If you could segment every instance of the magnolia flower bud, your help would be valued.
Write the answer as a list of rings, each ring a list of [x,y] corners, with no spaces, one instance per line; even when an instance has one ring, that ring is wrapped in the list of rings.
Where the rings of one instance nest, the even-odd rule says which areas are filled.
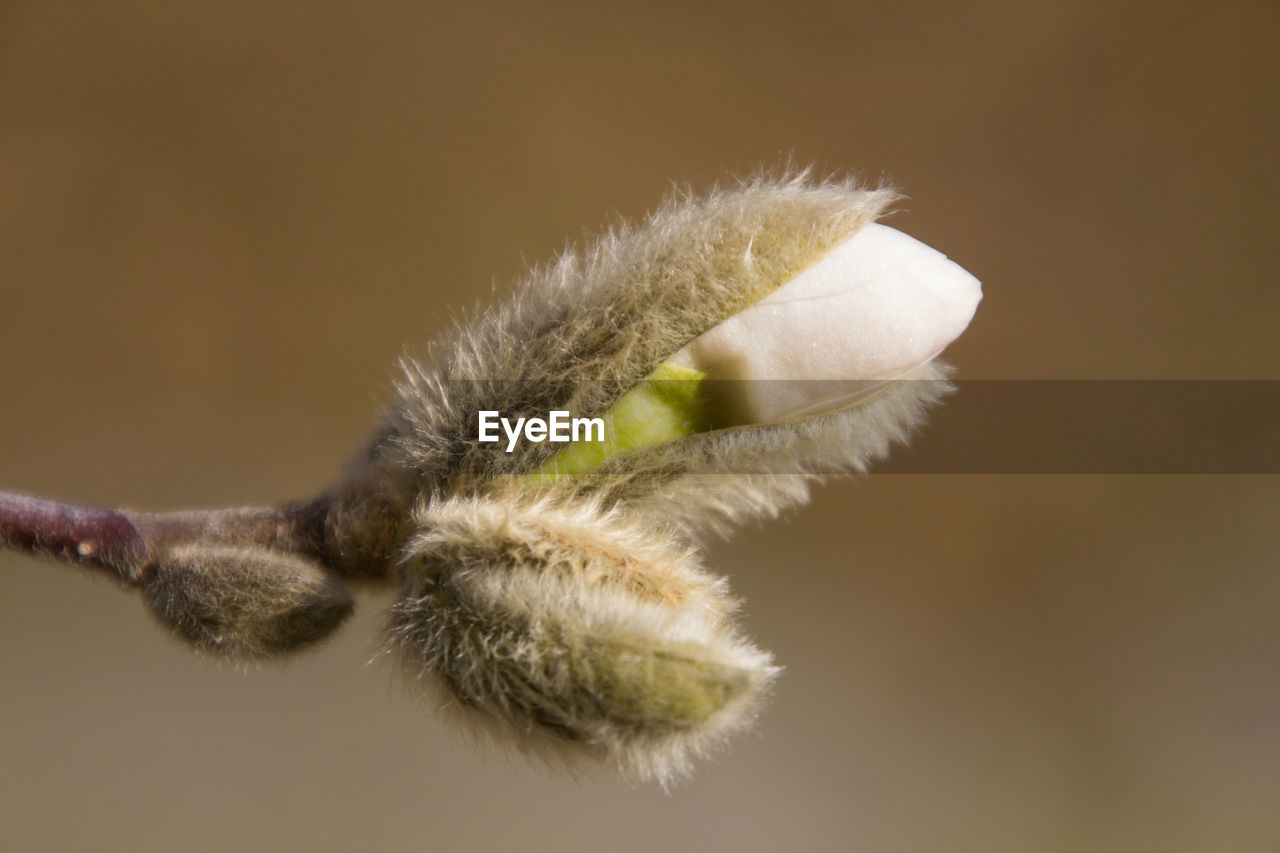
[[[353,601],[345,586],[313,563],[302,558],[258,548],[210,545],[176,546],[158,561],[153,575],[143,584],[142,593],[148,606],[158,619],[200,650],[238,659],[259,658],[297,650],[326,638],[353,610]]]
[[[410,543],[404,595],[393,611],[392,638],[402,661],[423,678],[441,683],[459,706],[480,712],[485,720],[550,758],[596,757],[612,761],[624,774],[667,781],[687,770],[690,760],[751,720],[758,700],[776,672],[768,656],[739,637],[727,619],[735,603],[726,596],[724,581],[703,574],[692,552],[656,538],[640,524],[587,503],[563,505],[506,491],[483,499],[452,499],[432,503],[417,514],[423,532]]]
[[[978,280],[935,250],[898,231],[825,209],[831,187],[796,196],[767,187],[734,204],[773,209],[756,223],[768,239],[759,241],[727,229],[715,239],[743,246],[735,272],[748,281],[767,266],[773,285],[753,288],[755,296],[666,355],[659,365],[602,413],[606,433],[602,442],[576,442],[540,463],[529,482],[567,489],[595,489],[625,503],[634,512],[653,513],[697,536],[697,529],[755,515],[772,514],[805,498],[808,485],[782,475],[863,471],[920,423],[926,409],[950,390],[943,367],[931,361],[966,328],[982,296]],[[844,202],[856,212],[876,197],[849,191]],[[700,252],[719,253],[715,240],[695,232]],[[846,230],[824,232],[824,215],[852,225]],[[778,248],[787,238],[808,247],[804,256]],[[738,475],[731,485],[724,475]]]
[[[980,295],[976,280],[933,250],[873,222],[894,196],[845,184],[812,184],[803,177],[673,200],[637,229],[617,229],[586,249],[532,272],[507,303],[463,326],[433,366],[408,361],[395,415],[386,426],[381,458],[419,478],[420,490],[401,567],[404,594],[392,611],[391,646],[424,683],[444,687],[451,702],[527,746],[552,743],[564,753],[605,757],[629,774],[670,780],[697,754],[749,721],[775,671],[769,659],[735,632],[721,583],[701,573],[694,547],[708,532],[802,502],[817,476],[863,469],[911,431],[946,390],[945,369],[930,360],[965,328]],[[485,443],[477,413],[494,411],[509,419],[545,418],[554,410],[603,422],[604,441]],[[704,392],[713,384],[741,387],[727,403]]]

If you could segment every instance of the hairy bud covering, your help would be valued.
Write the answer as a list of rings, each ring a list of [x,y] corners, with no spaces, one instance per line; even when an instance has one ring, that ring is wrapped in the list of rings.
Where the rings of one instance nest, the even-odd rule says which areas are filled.
[[[153,614],[199,650],[237,659],[265,657],[300,649],[328,637],[353,610],[353,600],[345,586],[314,563],[298,557],[257,548],[201,545],[175,547],[159,561],[153,576],[143,585],[143,597]]]
[[[404,595],[393,611],[392,637],[402,661],[425,678],[445,687],[453,700],[546,754],[561,758],[596,757],[614,762],[626,775],[666,781],[686,771],[690,760],[751,720],[761,695],[776,673],[769,656],[739,637],[728,619],[735,603],[727,597],[725,583],[702,572],[692,552],[658,542],[643,528],[583,502],[565,507],[504,492],[485,498],[445,500],[422,509],[419,519],[423,533],[410,543]]]
[[[804,502],[815,477],[865,469],[922,421],[925,411],[948,391],[945,368],[929,360],[912,368],[911,353],[937,354],[914,339],[937,341],[953,338],[976,303],[976,282],[970,275],[955,308],[940,310],[934,287],[913,281],[917,259],[867,251],[847,259],[848,249],[896,197],[892,191],[837,182],[817,183],[802,175],[779,181],[759,179],[701,197],[677,196],[639,227],[615,229],[586,248],[530,273],[509,300],[464,325],[441,349],[442,358],[431,364],[408,361],[386,448],[395,465],[419,472],[423,493],[470,494],[499,478],[555,469],[557,448],[549,443],[522,443],[508,454],[478,441],[477,411],[494,410],[514,419],[563,409],[575,417],[610,417],[628,394],[671,364],[701,365],[702,343],[713,330],[751,326],[755,333],[728,335],[737,348],[769,350],[785,339],[824,352],[802,327],[761,331],[759,317],[772,294],[836,260],[837,275],[877,281],[875,270],[884,266],[893,280],[880,289],[912,290],[885,312],[863,310],[882,301],[869,286],[855,286],[852,299],[812,300],[830,343],[830,365],[819,375],[770,372],[760,377],[711,369],[709,379],[751,385],[750,394],[788,397],[821,389],[812,379],[833,380],[835,397],[859,388],[858,399],[782,423],[736,422],[612,456],[593,471],[540,484],[547,490],[595,497],[661,523],[675,523],[689,539]],[[865,366],[896,360],[906,371],[866,393]],[[894,328],[914,307],[923,315],[896,350]],[[845,324],[863,331],[844,340],[832,306],[854,313]],[[925,253],[941,255],[898,233]],[[859,257],[870,254],[869,270],[859,266]]]

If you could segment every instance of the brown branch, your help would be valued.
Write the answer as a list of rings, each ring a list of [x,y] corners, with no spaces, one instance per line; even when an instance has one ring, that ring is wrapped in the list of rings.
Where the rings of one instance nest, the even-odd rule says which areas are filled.
[[[138,585],[152,576],[154,559],[175,544],[200,542],[233,545],[259,545],[291,552],[315,553],[297,505],[178,512],[157,514],[109,508],[87,507],[0,491],[0,547],[109,571],[130,585]]]
[[[340,576],[370,579],[386,578],[404,540],[414,491],[412,481],[390,476],[378,465],[353,466],[341,480],[314,498],[272,506],[152,513],[126,509],[79,506],[0,490],[0,547],[104,570],[130,585],[144,584],[155,572],[155,564],[175,547],[200,544],[260,548],[311,559]]]
[[[133,584],[140,582],[148,551],[146,543],[131,520],[119,510],[79,506],[0,491],[0,545],[33,554],[41,555],[114,572],[120,579]]]

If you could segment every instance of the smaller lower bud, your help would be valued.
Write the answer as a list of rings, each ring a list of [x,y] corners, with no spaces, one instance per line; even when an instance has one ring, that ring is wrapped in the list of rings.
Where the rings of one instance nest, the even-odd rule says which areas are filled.
[[[142,587],[144,599],[155,616],[198,650],[236,659],[262,658],[287,653],[309,646],[329,636],[353,610],[353,599],[344,585],[312,562],[299,557],[258,548],[191,544],[173,548],[159,561],[152,577]]]

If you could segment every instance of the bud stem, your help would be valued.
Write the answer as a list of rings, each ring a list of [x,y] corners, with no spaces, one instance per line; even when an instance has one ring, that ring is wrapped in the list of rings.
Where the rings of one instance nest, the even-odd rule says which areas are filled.
[[[109,571],[129,585],[139,585],[151,575],[155,556],[174,544],[196,542],[228,544],[256,544],[291,551],[309,551],[300,544],[300,506],[239,508],[154,514],[116,509],[81,506],[0,491],[0,547]]]

